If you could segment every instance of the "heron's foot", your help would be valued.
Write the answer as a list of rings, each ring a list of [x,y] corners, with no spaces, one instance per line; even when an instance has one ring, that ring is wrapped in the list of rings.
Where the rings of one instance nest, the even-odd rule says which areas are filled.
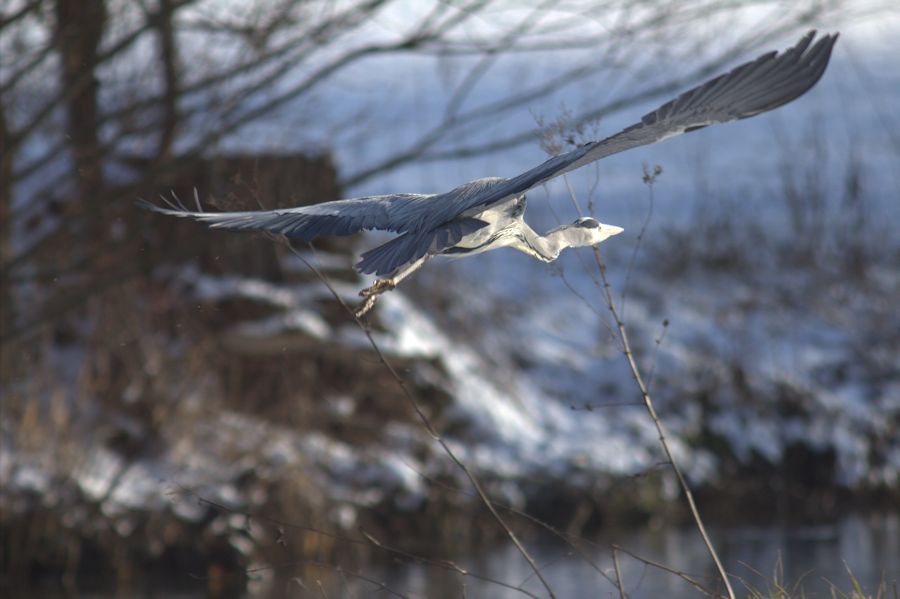
[[[379,295],[369,295],[365,300],[355,311],[354,314],[357,319],[360,319],[364,316],[373,308],[378,296]]]
[[[381,279],[376,281],[373,285],[360,291],[359,295],[367,299],[358,307],[354,314],[359,319],[372,309],[379,295],[395,288],[397,283],[392,279]]]
[[[392,279],[381,279],[376,281],[373,285],[360,291],[359,295],[362,297],[371,298],[391,290],[395,288],[396,284]]]

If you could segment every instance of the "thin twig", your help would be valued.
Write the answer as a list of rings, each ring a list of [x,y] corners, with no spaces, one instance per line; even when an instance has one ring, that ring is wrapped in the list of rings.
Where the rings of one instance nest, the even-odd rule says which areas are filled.
[[[643,182],[648,186],[648,208],[643,222],[637,237],[626,272],[624,287],[622,294],[622,305],[621,312],[623,322],[625,319],[626,307],[626,302],[636,261],[641,249],[643,240],[653,215],[654,207],[654,185],[657,179],[662,173],[662,166],[656,165],[653,172],[651,173],[647,164],[643,163]]]
[[[612,551],[614,567],[616,576],[616,580],[619,592],[620,599],[628,599],[624,589],[624,583],[620,567],[618,556],[618,550],[616,546],[613,546]]]
[[[605,547],[602,545],[561,530],[554,526],[530,514],[505,503],[494,501],[494,505],[500,509],[522,518],[549,532],[573,549],[576,554],[588,565],[606,579],[610,584],[615,585],[616,581],[597,564],[593,560],[590,554],[577,544],[582,543],[592,548],[598,552]],[[454,493],[469,497],[473,496],[470,492],[456,487],[441,480],[436,479],[417,469],[412,464],[405,464],[419,476],[431,484],[437,486]]]
[[[670,567],[658,562],[643,557],[618,545],[613,545],[614,550],[620,551],[628,555],[634,559],[641,562],[647,566],[653,567],[675,575],[689,583],[707,596],[713,596],[712,592],[701,584],[693,577],[679,570]]]
[[[310,269],[326,286],[336,300],[353,318],[366,337],[381,362],[398,384],[426,431],[441,447],[448,456],[466,475],[482,502],[507,536],[527,562],[552,599],[556,597],[536,562],[515,534],[504,521],[487,495],[476,477],[449,446],[437,431],[415,397],[408,388],[402,377],[397,373],[373,338],[370,330],[346,303],[323,272],[298,252],[287,238],[281,237],[282,241],[288,249]],[[316,250],[310,245],[311,251]]]
[[[490,578],[463,568],[451,560],[433,560],[421,557],[403,550],[390,546],[384,543],[365,530],[360,529],[360,533],[374,546],[387,552],[392,553],[412,561],[429,565],[433,565],[441,567],[447,570],[454,571],[462,576],[466,576],[507,588],[533,598],[537,598],[538,596],[518,586],[498,580]]]
[[[385,544],[363,529],[359,528],[359,533],[363,538],[356,538],[302,524],[280,520],[264,513],[252,513],[246,510],[233,508],[209,499],[174,481],[172,485],[180,495],[194,498],[200,504],[208,506],[222,513],[238,515],[244,517],[248,531],[251,522],[257,521],[276,529],[279,539],[283,539],[287,529],[291,529],[321,535],[350,545],[365,546],[372,546],[417,563],[450,571],[484,582],[515,590],[530,597],[537,596],[510,583],[499,580],[469,569],[464,569],[451,560],[441,559],[433,559],[411,553]],[[263,566],[244,571],[247,573],[256,573],[261,571],[278,569],[286,565],[277,566],[273,565]],[[340,566],[329,566],[337,571],[341,570]]]
[[[606,275],[606,266],[596,245],[593,250],[603,284],[603,288],[608,306],[619,333],[624,353],[645,405],[658,433],[660,444],[686,498],[696,525],[701,535],[712,560],[725,586],[729,599],[736,599],[726,572],[706,530],[691,491],[683,474],[670,449],[664,429],[653,405],[651,397],[642,377],[631,348],[627,331],[617,309],[610,284]]]
[[[647,386],[648,390],[653,388],[655,380],[657,362],[659,350],[667,334],[669,325],[669,320],[664,318],[662,325],[662,333],[655,339],[653,352],[651,360],[651,364],[649,373]]]
[[[734,592],[720,559],[709,537],[687,482],[671,451],[661,422],[656,412],[647,386],[644,381],[633,354],[623,319],[617,307],[606,273],[606,266],[598,247],[592,246],[593,252],[600,275],[605,299],[618,331],[624,353],[647,410],[657,430],[661,446],[687,499],[693,518],[726,589],[729,599],[735,599]],[[651,174],[645,166],[644,181],[649,187],[652,195],[652,184],[663,171],[658,165]],[[570,197],[578,213],[582,213],[571,185],[568,189]],[[650,214],[648,214],[641,235],[649,222]]]
[[[351,572],[340,566],[336,566],[321,561],[310,559],[303,559],[292,562],[275,565],[269,565],[245,570],[244,572],[248,575],[277,570],[302,564],[313,566],[326,570],[330,570],[343,575],[348,575],[377,587],[377,592],[384,592],[396,597],[406,599],[410,599],[410,596],[389,587],[386,583],[357,572]],[[319,579],[316,579],[316,584],[319,590],[320,594],[326,597],[324,587]],[[208,580],[207,576],[191,576],[197,580]],[[306,588],[298,577],[293,577],[293,579]]]

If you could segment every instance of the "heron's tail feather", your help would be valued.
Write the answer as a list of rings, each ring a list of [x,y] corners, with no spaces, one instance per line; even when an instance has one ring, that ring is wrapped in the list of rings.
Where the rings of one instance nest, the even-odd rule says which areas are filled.
[[[362,254],[361,259],[355,266],[358,271],[365,274],[374,274],[379,277],[388,275],[401,266],[424,255],[424,251],[416,257],[416,247],[422,245],[415,235],[405,233],[393,239]]]

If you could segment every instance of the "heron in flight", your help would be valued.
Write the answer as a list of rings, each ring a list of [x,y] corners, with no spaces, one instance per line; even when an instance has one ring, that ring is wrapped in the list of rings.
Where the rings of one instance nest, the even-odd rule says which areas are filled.
[[[321,235],[349,235],[366,229],[395,232],[400,235],[362,254],[356,267],[359,272],[383,277],[359,294],[367,299],[356,313],[359,317],[371,308],[378,294],[393,288],[435,255],[466,256],[508,246],[545,262],[553,262],[564,249],[596,245],[623,230],[587,217],[539,235],[524,220],[527,191],[565,173],[605,157],[714,124],[748,118],[786,104],[807,92],[823,76],[838,34],[825,35],[813,43],[817,32],[811,30],[793,47],[780,53],[772,51],[687,91],[642,117],[641,121],[605,139],[585,143],[512,178],[493,177],[475,180],[440,194],[396,194],[345,199],[287,209],[215,213],[191,211],[178,204],[166,208],[142,201],[143,206],[160,213],[207,222],[211,227],[232,230],[259,230],[309,242]]]

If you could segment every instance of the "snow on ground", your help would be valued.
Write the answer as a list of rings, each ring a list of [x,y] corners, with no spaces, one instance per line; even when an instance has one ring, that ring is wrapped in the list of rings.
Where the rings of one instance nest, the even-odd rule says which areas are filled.
[[[900,369],[898,355],[900,320],[889,299],[900,296],[900,281],[891,268],[875,268],[865,282],[822,273],[817,277],[792,267],[752,272],[697,272],[674,278],[664,277],[639,259],[624,305],[632,341],[645,374],[653,370],[653,393],[672,432],[690,436],[706,430],[725,440],[741,462],[758,455],[775,464],[792,442],[837,453],[835,483],[852,487],[863,485],[897,487],[900,465],[896,459]],[[504,268],[509,281],[478,290],[516,312],[510,323],[494,325],[484,336],[482,352],[490,356],[505,356],[521,366],[516,376],[525,413],[533,409],[559,452],[592,451],[607,457],[591,461],[591,467],[617,471],[609,451],[619,441],[631,460],[618,471],[634,470],[652,452],[656,441],[642,406],[603,405],[640,399],[612,333],[599,291],[582,271],[583,263],[569,257],[564,278],[547,276],[546,267],[515,256],[495,256],[493,260],[517,263],[519,268]],[[699,446],[689,462],[705,464],[694,473],[698,478],[715,477],[715,456]],[[492,269],[469,262],[465,266],[463,287],[473,285]],[[610,258],[611,278],[621,283],[625,252],[619,251]],[[523,302],[514,291],[530,286],[531,300]],[[654,341],[662,335],[664,319],[670,323],[658,348]],[[712,405],[702,405],[703,394],[712,395]]]
[[[898,356],[900,321],[891,299],[900,296],[900,278],[892,267],[873,266],[864,282],[792,269],[718,272],[695,269],[674,278],[653,272],[652,252],[636,262],[625,298],[620,300],[636,353],[672,439],[675,452],[694,482],[717,481],[719,454],[693,442],[702,432],[723,439],[740,463],[759,457],[776,465],[792,443],[836,454],[834,485],[896,488],[900,477],[900,441],[895,432],[900,413],[900,369]],[[390,359],[401,358],[414,364],[404,378],[435,380],[452,400],[442,420],[453,424],[446,441],[467,464],[491,479],[506,479],[506,494],[514,498],[528,480],[562,481],[576,491],[603,476],[629,476],[645,471],[660,461],[657,435],[643,407],[591,273],[591,254],[568,253],[559,268],[551,268],[514,253],[502,251],[445,266],[435,261],[421,277],[418,293],[439,278],[449,282],[449,312],[432,315],[402,289],[385,294],[375,309],[379,324],[372,337]],[[83,495],[103,502],[105,513],[120,514],[138,508],[161,510],[173,503],[166,490],[184,482],[210,500],[239,508],[253,499],[236,484],[245,473],[274,480],[300,470],[317,481],[316,489],[341,505],[363,507],[390,500],[400,506],[414,507],[425,492],[423,476],[448,471],[438,448],[420,427],[385,422],[381,444],[359,448],[319,432],[303,432],[228,410],[204,419],[187,433],[179,428],[206,399],[201,388],[182,401],[183,418],[175,419],[163,452],[129,460],[101,445],[86,446],[71,475]],[[276,313],[233,325],[243,340],[286,333],[366,351],[369,341],[354,323],[330,324],[323,315],[332,293],[318,281],[280,284],[249,278],[205,275],[189,267],[178,272],[178,280],[197,301],[214,302],[237,298],[270,306]],[[8,421],[0,434],[0,487],[40,495],[53,484],[54,443],[25,448]],[[617,298],[624,284],[630,249],[622,247],[606,253]],[[173,502],[180,518],[201,518],[205,511],[188,502]],[[324,402],[352,422],[355,408],[336,398]],[[352,305],[359,286],[341,281],[334,287]],[[425,459],[418,448],[432,447]]]

